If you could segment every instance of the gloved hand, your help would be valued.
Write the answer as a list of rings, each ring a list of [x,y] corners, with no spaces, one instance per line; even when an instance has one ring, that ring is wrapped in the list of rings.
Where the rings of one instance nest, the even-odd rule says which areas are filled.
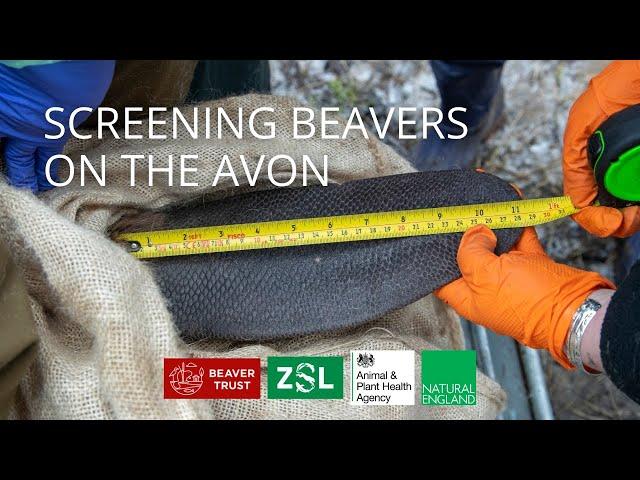
[[[522,236],[512,251],[498,256],[493,253],[497,242],[495,234],[483,224],[469,229],[462,238],[457,257],[463,277],[435,291],[437,296],[451,306],[462,316],[501,334],[510,336],[519,342],[534,348],[546,348],[558,362],[567,368],[573,368],[564,353],[563,348],[573,315],[585,299],[595,290],[602,288],[615,288],[612,283],[597,273],[580,270],[554,262],[545,253],[532,227],[526,228]]]
[[[598,75],[591,80],[587,89],[572,106],[565,131],[563,156],[564,186],[565,194],[570,196],[574,205],[583,209],[579,212],[573,215],[574,220],[592,234],[602,237],[610,236],[627,237],[640,230],[640,207],[636,206],[619,209],[601,206],[590,206],[597,197],[597,186],[594,175],[587,158],[587,141],[589,137],[603,121],[613,114],[629,106],[640,103],[640,61],[614,61]]]
[[[51,156],[61,153],[69,135],[68,125],[71,112],[81,106],[95,108],[103,99],[113,76],[115,60],[83,60],[79,61],[0,61],[0,136],[4,144],[4,161],[9,182],[18,187],[29,188],[34,192],[53,188],[46,180],[45,165]],[[44,134],[57,135],[60,129],[46,121],[45,111],[52,106],[64,108],[64,113],[54,112],[52,118],[66,126],[66,136],[57,140],[47,140]],[[75,116],[74,126],[80,125],[91,113],[84,111]],[[57,165],[51,164],[51,177],[56,178]]]

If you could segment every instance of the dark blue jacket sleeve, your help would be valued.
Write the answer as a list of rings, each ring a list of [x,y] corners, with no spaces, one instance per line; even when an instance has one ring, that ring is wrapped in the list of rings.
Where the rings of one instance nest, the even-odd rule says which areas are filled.
[[[600,348],[604,369],[615,385],[635,402],[640,403],[640,260],[634,266],[613,297],[606,313],[601,332]]]

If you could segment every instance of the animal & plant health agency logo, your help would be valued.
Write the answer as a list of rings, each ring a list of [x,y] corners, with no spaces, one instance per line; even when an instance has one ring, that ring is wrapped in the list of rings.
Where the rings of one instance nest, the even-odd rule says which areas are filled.
[[[268,357],[267,370],[268,389],[267,393],[269,399],[342,399],[344,378],[343,367],[343,358],[338,356],[315,357],[311,356],[299,356],[297,357]]]
[[[422,352],[421,361],[422,377],[422,404],[431,406],[452,405],[476,405],[476,352],[472,350],[427,350]]]
[[[366,406],[385,405],[414,405],[416,393],[415,382],[415,352],[411,350],[373,350],[367,351],[360,350],[351,352],[351,363],[350,404]]]

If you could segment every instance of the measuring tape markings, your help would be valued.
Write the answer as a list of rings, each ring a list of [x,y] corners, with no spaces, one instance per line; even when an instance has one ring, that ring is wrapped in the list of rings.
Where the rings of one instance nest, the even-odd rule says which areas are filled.
[[[296,246],[369,240],[462,232],[475,225],[483,224],[492,229],[517,228],[541,224],[562,218],[577,212],[568,196],[432,208],[355,214],[226,225],[188,228],[121,234],[117,239],[128,242],[130,253],[138,258],[150,258]]]

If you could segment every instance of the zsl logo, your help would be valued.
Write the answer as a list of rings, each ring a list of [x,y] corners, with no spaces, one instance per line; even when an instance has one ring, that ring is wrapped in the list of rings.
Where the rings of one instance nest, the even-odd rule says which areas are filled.
[[[268,398],[273,399],[343,399],[343,357],[334,357],[268,357]]]

